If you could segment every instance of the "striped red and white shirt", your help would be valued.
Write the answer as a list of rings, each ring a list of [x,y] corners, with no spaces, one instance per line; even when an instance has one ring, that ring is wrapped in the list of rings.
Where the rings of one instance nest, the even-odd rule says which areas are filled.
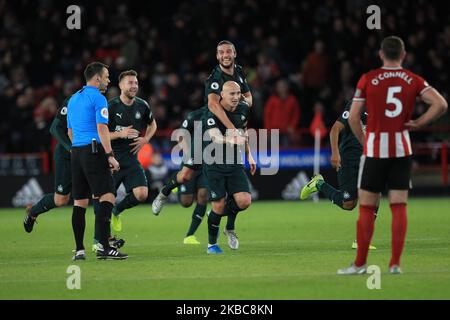
[[[405,123],[409,121],[413,113],[416,97],[422,94],[427,90],[431,88],[425,80],[419,76],[408,70],[400,67],[395,68],[383,67],[371,71],[363,75],[358,82],[353,100],[356,101],[364,101],[368,115],[367,118],[366,135],[363,154],[368,157],[377,158],[396,158],[412,155],[412,151],[409,133],[405,128]]]

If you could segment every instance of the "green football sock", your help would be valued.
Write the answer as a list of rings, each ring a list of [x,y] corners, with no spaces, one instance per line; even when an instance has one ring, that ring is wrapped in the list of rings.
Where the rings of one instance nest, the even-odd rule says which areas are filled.
[[[201,223],[206,211],[206,205],[202,205],[197,203],[192,215],[192,220],[188,231],[186,235],[186,236],[190,236],[194,234],[198,228]]]
[[[48,194],[44,195],[42,199],[32,207],[30,211],[32,216],[36,217],[42,213],[46,212],[56,207],[56,205],[54,201],[54,194],[52,193],[53,194]]]
[[[123,211],[127,209],[131,208],[139,204],[140,203],[136,198],[133,192],[127,194],[123,200],[116,205],[114,211],[113,209],[113,214],[117,216],[118,215]]]
[[[209,244],[213,245],[217,243],[217,240],[219,231],[221,216],[217,214],[211,210],[208,217],[208,234]]]
[[[343,200],[344,200],[342,192],[336,189],[329,184],[325,182],[319,181],[317,184],[317,188],[333,203],[338,206],[342,208],[343,208]]]

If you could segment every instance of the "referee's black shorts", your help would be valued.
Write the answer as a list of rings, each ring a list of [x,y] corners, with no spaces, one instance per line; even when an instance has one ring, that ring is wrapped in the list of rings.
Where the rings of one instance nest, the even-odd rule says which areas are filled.
[[[379,193],[385,190],[407,190],[411,189],[411,176],[412,158],[411,156],[396,158],[371,158],[363,155],[361,158],[358,181],[358,188],[375,193]]]
[[[93,154],[91,150],[91,145],[80,147],[73,147],[71,155],[72,190],[73,200],[89,199],[93,195],[99,197],[107,193],[114,193],[114,186],[112,174],[103,148],[99,144],[98,153]]]

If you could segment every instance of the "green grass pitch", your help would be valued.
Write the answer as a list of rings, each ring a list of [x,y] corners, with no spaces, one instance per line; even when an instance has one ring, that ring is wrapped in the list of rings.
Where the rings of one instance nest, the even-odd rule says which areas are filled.
[[[25,234],[22,224],[24,210],[12,209],[0,209],[0,299],[222,299],[450,299],[450,220],[448,199],[411,199],[408,206],[408,234],[402,261],[403,274],[399,276],[388,275],[387,267],[390,256],[390,236],[391,213],[384,198],[376,224],[373,242],[379,249],[370,252],[369,263],[381,267],[381,289],[369,290],[366,285],[369,275],[357,276],[336,276],[337,269],[348,265],[356,257],[351,245],[355,237],[356,210],[350,213],[343,211],[324,200],[318,202],[256,202],[245,212],[239,215],[236,224],[241,246],[236,252],[229,249],[222,234],[218,240],[225,254],[210,257],[206,253],[207,230],[205,219],[196,234],[202,243],[199,247],[183,245],[182,241],[191,218],[192,208],[184,209],[177,205],[168,205],[158,217],[152,216],[150,205],[142,205],[124,212],[122,237],[128,241],[122,250],[131,256],[125,261],[97,261],[93,253],[88,251],[87,260],[75,263],[81,268],[81,290],[70,290],[66,288],[67,268],[73,264],[71,259],[74,242],[71,227],[71,208],[56,209],[39,217],[38,223],[31,234]],[[90,249],[94,222],[92,208],[88,208],[85,246]],[[223,218],[220,229],[226,224]]]

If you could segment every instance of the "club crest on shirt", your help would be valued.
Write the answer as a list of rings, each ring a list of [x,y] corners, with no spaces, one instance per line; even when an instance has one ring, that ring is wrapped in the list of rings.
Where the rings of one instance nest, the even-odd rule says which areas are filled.
[[[348,119],[349,117],[349,111],[344,111],[342,115],[343,120],[344,119]]]
[[[141,114],[138,110],[135,115],[135,119],[139,120],[141,118]]]
[[[106,119],[108,119],[108,108],[104,107],[106,108],[102,108],[100,114],[101,112],[101,116]]]

